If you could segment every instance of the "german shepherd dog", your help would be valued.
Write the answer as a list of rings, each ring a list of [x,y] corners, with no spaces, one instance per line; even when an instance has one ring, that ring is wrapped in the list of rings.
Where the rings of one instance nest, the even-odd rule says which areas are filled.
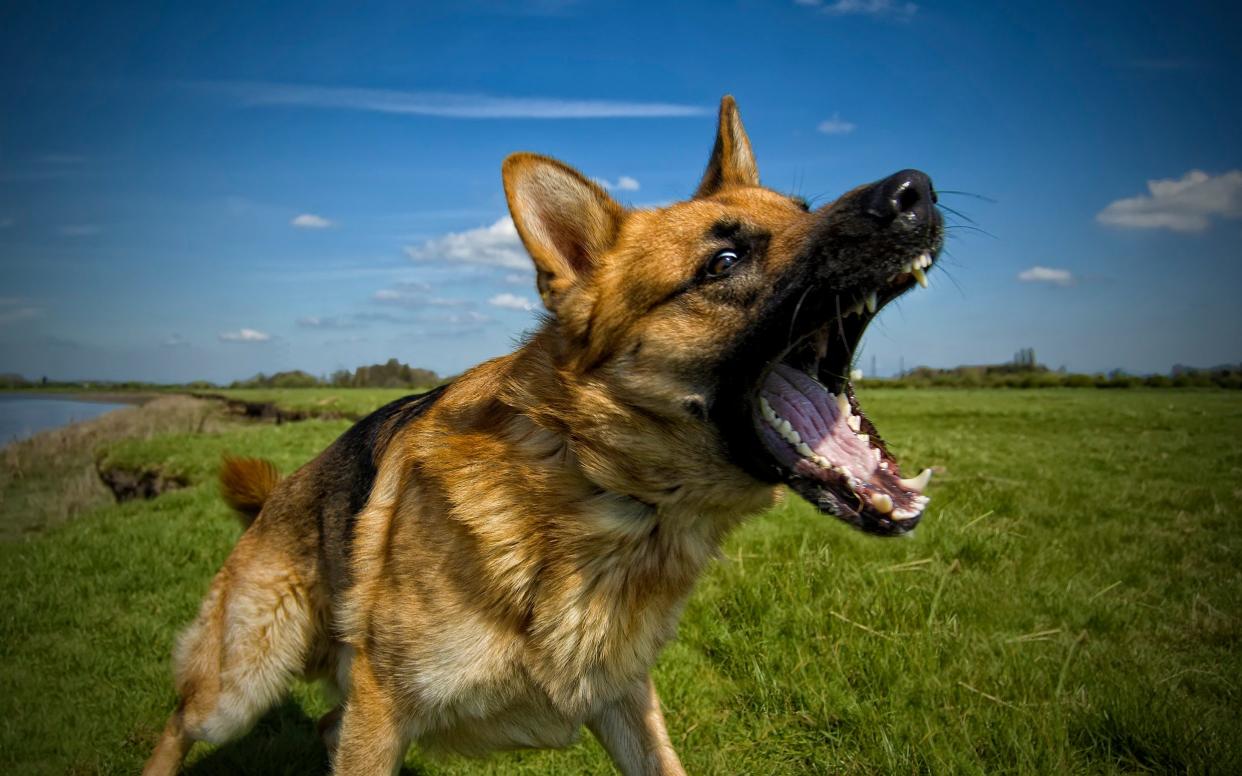
[[[344,702],[320,722],[335,774],[387,774],[398,770],[408,746],[471,755],[507,748],[567,746],[586,724],[624,774],[682,774],[649,672],[698,578],[733,526],[772,504],[779,485],[786,484],[820,510],[872,534],[903,535],[920,522],[929,472],[904,480],[848,381],[852,354],[877,310],[924,279],[942,245],[943,223],[928,176],[910,169],[852,191],[820,209],[760,185],[755,159],[732,97],[725,97],[707,170],[691,200],[656,209],[625,209],[590,179],[551,158],[520,152],[504,160],[503,179],[509,211],[537,270],[537,287],[548,315],[518,351],[475,367],[441,389],[392,402],[358,423],[312,461],[281,481],[270,464],[249,458],[224,461],[222,493],[248,526],[210,587],[197,618],[180,637],[173,656],[178,703],[145,769],[148,774],[174,774],[193,741],[227,742],[246,732],[295,677],[324,678],[337,686]]]

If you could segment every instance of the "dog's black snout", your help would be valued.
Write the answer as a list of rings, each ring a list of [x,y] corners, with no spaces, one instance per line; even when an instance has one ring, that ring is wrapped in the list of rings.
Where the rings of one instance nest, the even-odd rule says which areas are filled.
[[[933,209],[937,199],[931,180],[924,172],[907,168],[875,184],[866,196],[865,211],[886,226],[890,224],[908,227],[924,226],[932,217]]]

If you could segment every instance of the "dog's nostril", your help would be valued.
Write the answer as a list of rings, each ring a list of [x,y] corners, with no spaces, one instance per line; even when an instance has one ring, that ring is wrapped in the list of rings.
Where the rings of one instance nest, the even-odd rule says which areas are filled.
[[[866,211],[885,225],[897,222],[907,226],[917,226],[930,218],[936,196],[929,177],[920,171],[911,169],[901,171],[873,185],[867,200]]]
[[[918,204],[922,198],[919,191],[915,188],[911,186],[907,186],[899,191],[896,202],[897,212],[904,213],[913,210]]]

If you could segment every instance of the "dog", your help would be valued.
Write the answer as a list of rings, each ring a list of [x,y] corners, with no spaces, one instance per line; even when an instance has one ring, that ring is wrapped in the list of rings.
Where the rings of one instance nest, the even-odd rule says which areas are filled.
[[[709,166],[691,199],[663,208],[627,210],[581,173],[551,158],[520,152],[503,161],[503,180],[509,211],[533,263],[546,317],[518,350],[467,371],[446,387],[393,402],[354,425],[321,454],[284,480],[263,460],[227,459],[221,471],[222,493],[247,526],[173,652],[177,706],[143,772],[174,774],[193,741],[226,742],[244,734],[295,677],[324,678],[337,687],[344,702],[320,722],[335,774],[393,774],[412,743],[427,751],[479,755],[498,749],[567,746],[586,725],[624,774],[682,774],[649,672],[697,579],[737,523],[771,505],[784,484],[822,511],[872,534],[899,535],[914,529],[926,508],[929,471],[907,479],[857,402],[849,377],[852,357],[867,324],[885,304],[921,283],[939,255],[944,230],[930,179],[919,171],[905,170],[820,207],[761,186],[754,156],[733,98],[724,97]]]

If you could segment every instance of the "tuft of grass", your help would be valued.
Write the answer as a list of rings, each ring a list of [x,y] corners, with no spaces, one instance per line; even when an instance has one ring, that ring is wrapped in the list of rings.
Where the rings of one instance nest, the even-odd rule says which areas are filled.
[[[672,738],[691,773],[1242,773],[1237,717],[1242,659],[1242,539],[1235,526],[1242,512],[1242,394],[1195,391],[957,391],[873,392],[861,398],[908,472],[935,465],[930,513],[912,539],[882,540],[857,534],[794,497],[735,532],[691,599],[679,633],[655,667]],[[174,702],[168,665],[170,647],[239,533],[207,478],[222,449],[277,458],[285,470],[314,454],[347,423],[311,421],[231,430],[209,440],[189,433],[111,447],[118,460],[180,467],[198,485],[148,501],[113,505],[24,542],[0,543],[0,584],[9,596],[0,615],[0,771],[15,773],[132,773],[139,769]],[[243,740],[223,747],[196,746],[189,773],[323,773],[327,764],[311,722],[328,707],[313,686],[302,686]],[[431,760],[411,750],[407,771],[426,774],[601,773],[610,769],[601,748],[587,735],[567,751],[502,753],[486,760]]]

